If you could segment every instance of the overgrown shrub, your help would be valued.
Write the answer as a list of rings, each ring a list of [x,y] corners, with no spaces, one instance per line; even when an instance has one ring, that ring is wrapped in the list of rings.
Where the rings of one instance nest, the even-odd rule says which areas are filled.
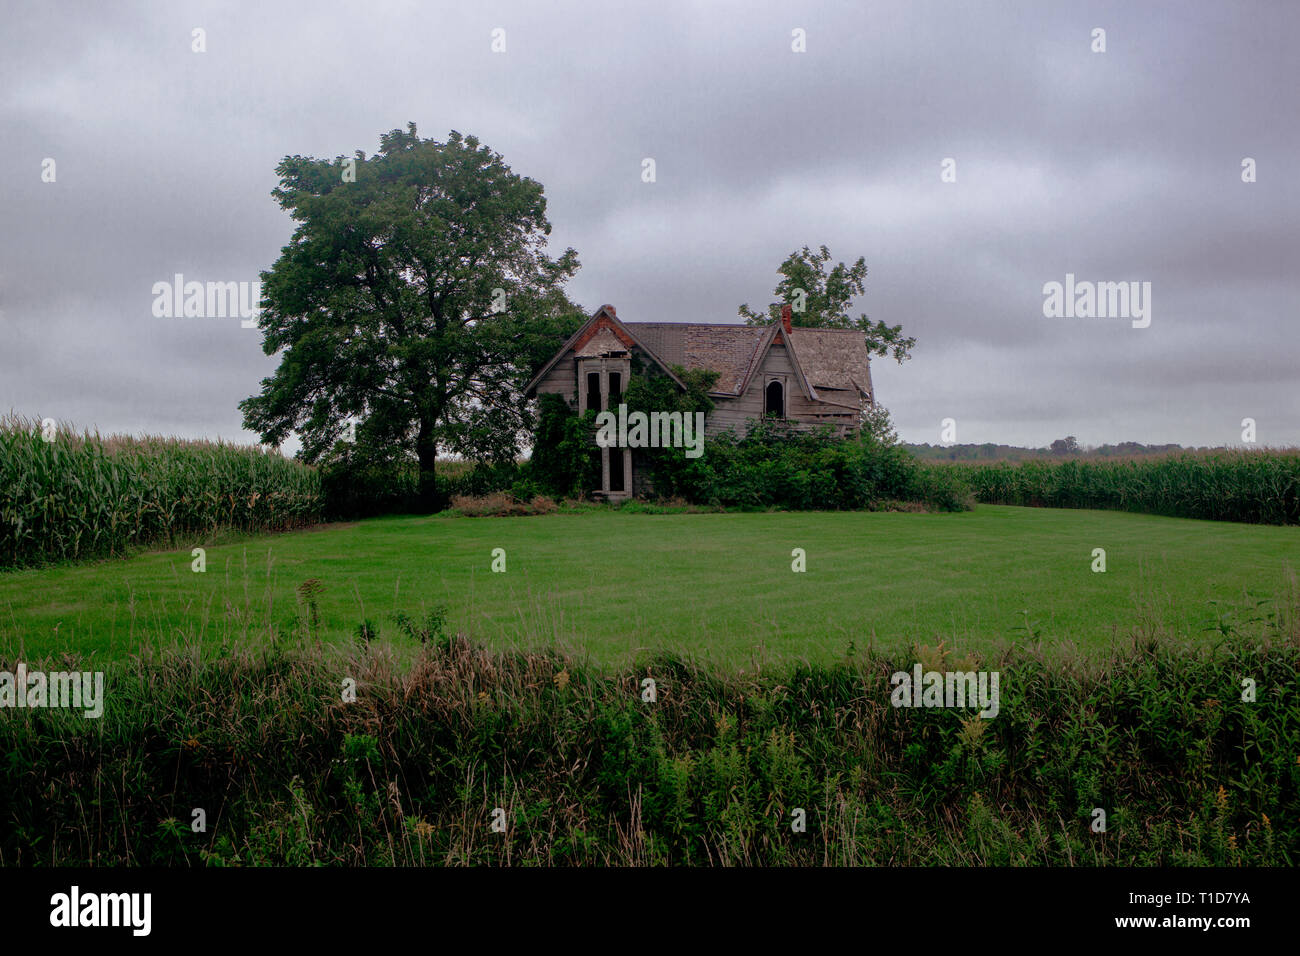
[[[623,399],[630,412],[680,414],[694,422],[697,413],[707,416],[715,406],[707,394],[719,377],[717,372],[705,369],[687,369],[675,365],[674,372],[685,387],[685,391],[668,376],[656,369],[645,369],[631,376]],[[691,463],[699,459],[686,459],[681,448],[644,448],[636,452],[656,495],[663,497],[689,497],[694,469]]]
[[[343,453],[323,465],[321,471],[327,514],[331,520],[349,520],[388,514],[410,514],[420,512],[418,480],[418,468],[413,460],[377,460],[350,453]]]
[[[520,481],[522,476],[526,479],[526,463],[520,464],[513,462],[485,463],[467,463],[453,472],[449,469],[439,477],[439,491],[449,498],[457,495],[480,496],[507,490]]]
[[[486,516],[534,515],[553,512],[557,506],[554,500],[544,496],[536,495],[526,500],[516,498],[504,492],[496,492],[479,496],[456,495],[451,498],[451,510],[467,517]]]
[[[705,454],[697,459],[686,459],[672,493],[693,501],[740,507],[776,507],[792,509],[854,510],[880,508],[888,501],[917,501],[935,510],[967,510],[974,504],[959,475],[936,470],[921,464],[899,445],[884,441],[868,430],[849,438],[836,438],[830,429],[803,430],[783,422],[760,422],[740,439],[729,431],[707,441]]]
[[[918,461],[911,481],[909,493],[906,497],[910,500],[924,502],[941,511],[954,511],[973,510],[976,500],[970,487],[961,474],[950,467]]]
[[[420,501],[418,465],[413,458],[374,456],[346,446],[321,468],[327,515],[331,520],[350,520],[390,514],[410,514],[427,512],[430,506]],[[435,508],[442,508],[455,496],[479,497],[509,489],[521,481],[522,467],[512,462],[489,464],[457,461],[442,463],[436,475],[437,497]],[[536,494],[535,488],[526,497]]]
[[[583,497],[600,484],[600,458],[594,440],[596,430],[594,409],[579,417],[560,394],[548,393],[539,396],[537,422],[532,455],[528,463],[528,476],[538,490],[555,497]]]

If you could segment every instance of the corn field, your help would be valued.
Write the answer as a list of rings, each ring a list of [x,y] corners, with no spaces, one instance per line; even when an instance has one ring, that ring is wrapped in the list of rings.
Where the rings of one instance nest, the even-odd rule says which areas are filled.
[[[319,475],[314,469],[257,447],[149,436],[143,438],[77,433],[60,426],[47,442],[38,423],[12,415],[0,418],[0,569],[122,554],[131,547],[208,534],[217,530],[256,531],[282,530],[318,520],[322,504]]]
[[[1057,462],[1027,461],[1016,464],[957,465],[982,503],[1069,508],[1122,510],[1191,518],[1284,525],[1300,523],[1300,451],[1290,450],[1224,451],[1124,460],[1065,460]]]

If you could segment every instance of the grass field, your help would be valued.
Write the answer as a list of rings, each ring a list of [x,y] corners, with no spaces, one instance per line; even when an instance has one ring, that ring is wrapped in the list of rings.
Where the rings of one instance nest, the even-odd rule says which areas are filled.
[[[670,650],[744,669],[753,660],[841,660],[851,646],[892,649],[946,641],[949,648],[987,651],[1017,640],[1100,651],[1140,626],[1199,641],[1294,604],[1300,530],[1106,512],[984,506],[971,513],[563,514],[521,518],[385,518],[208,546],[206,573],[194,573],[188,549],[83,565],[0,573],[0,650],[31,660],[72,651],[102,661],[125,658],[147,644],[259,642],[304,633],[310,613],[296,590],[306,579],[318,579],[318,634],[326,641],[349,640],[363,618],[378,626],[380,640],[409,643],[392,622],[394,611],[419,617],[439,603],[448,606],[448,628],[495,647],[556,647],[611,664],[624,664],[644,653]],[[807,572],[791,571],[793,548],[806,549]],[[506,550],[506,573],[490,571],[494,548]],[[1093,548],[1105,548],[1107,572],[1092,572]]]

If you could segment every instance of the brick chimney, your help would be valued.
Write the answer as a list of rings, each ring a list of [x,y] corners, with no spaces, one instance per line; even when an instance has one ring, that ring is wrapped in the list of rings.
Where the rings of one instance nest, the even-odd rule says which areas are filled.
[[[787,335],[791,333],[792,329],[792,308],[790,304],[783,304],[781,311],[781,318],[783,329]]]

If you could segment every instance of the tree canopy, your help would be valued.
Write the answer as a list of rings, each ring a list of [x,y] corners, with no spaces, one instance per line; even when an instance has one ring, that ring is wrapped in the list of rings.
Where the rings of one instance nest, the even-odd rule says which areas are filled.
[[[271,194],[299,225],[271,269],[263,273],[262,346],[267,355],[281,354],[279,368],[261,383],[261,393],[241,402],[245,426],[277,445],[297,431],[305,461],[327,460],[341,439],[377,458],[414,457],[419,463],[421,497],[431,505],[436,499],[434,476],[438,454],[453,453],[480,460],[500,460],[517,456],[532,426],[522,390],[532,373],[583,320],[583,310],[569,300],[563,286],[580,266],[573,248],[553,259],[544,252],[550,227],[542,185],[517,174],[477,138],[452,131],[445,142],[420,138],[413,123],[381,136],[379,153],[329,160],[287,155],[276,168],[281,183]]]
[[[740,306],[739,313],[751,325],[764,325],[778,319],[782,304],[790,304],[792,311],[791,322],[794,327],[851,328],[863,331],[867,348],[871,353],[882,356],[891,355],[900,363],[909,358],[916,339],[902,335],[902,325],[888,326],[882,321],[872,323],[865,314],[854,317],[849,314],[854,297],[865,293],[866,263],[862,256],[850,267],[841,261],[827,271],[826,265],[832,258],[828,248],[823,244],[817,252],[805,245],[800,251],[792,252],[777,270],[782,277],[774,291],[779,300],[762,312],[750,308],[747,304]]]

